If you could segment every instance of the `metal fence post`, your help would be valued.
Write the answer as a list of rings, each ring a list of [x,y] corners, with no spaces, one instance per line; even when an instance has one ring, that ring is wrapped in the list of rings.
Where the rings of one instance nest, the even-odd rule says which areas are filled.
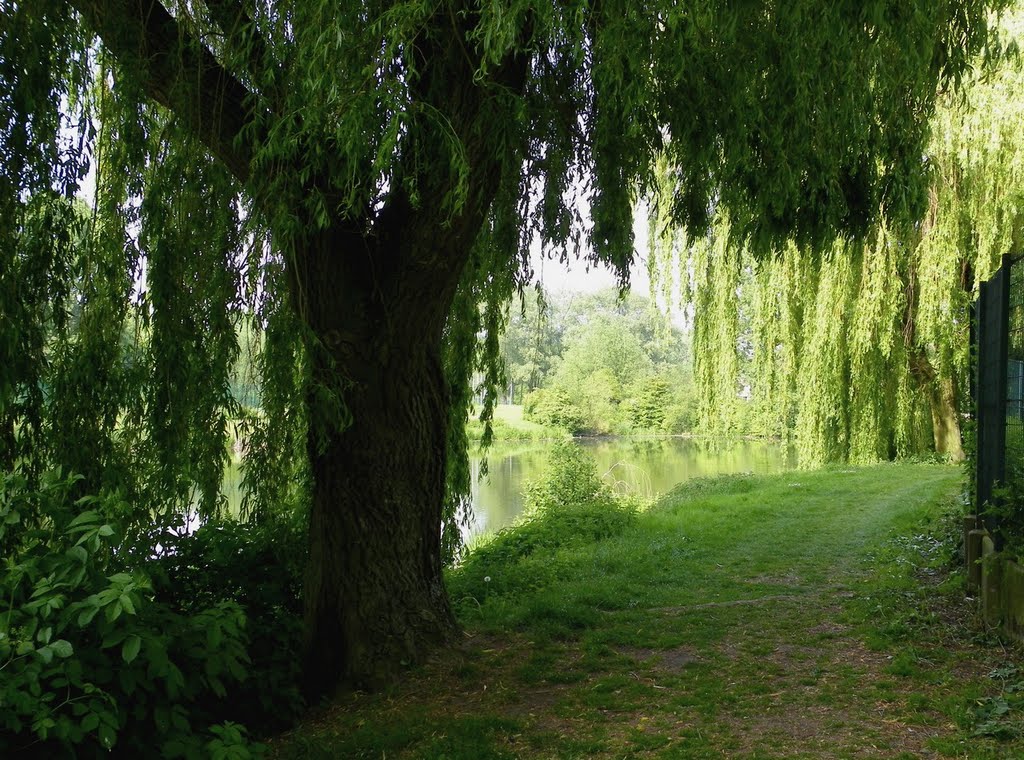
[[[994,501],[993,486],[1005,480],[1008,332],[1008,324],[1010,301],[1010,257],[1004,255],[1002,266],[990,280],[981,284],[978,308],[977,403],[977,456],[976,460],[977,506],[979,510]],[[993,517],[987,514],[984,521],[998,549],[1002,547],[998,529]]]

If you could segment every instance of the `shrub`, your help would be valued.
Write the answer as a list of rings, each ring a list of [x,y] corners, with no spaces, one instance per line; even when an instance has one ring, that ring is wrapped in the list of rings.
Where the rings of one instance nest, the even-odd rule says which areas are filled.
[[[298,688],[302,629],[301,587],[305,556],[305,536],[301,514],[288,519],[279,518],[265,525],[251,525],[228,519],[209,521],[193,533],[168,544],[163,554],[150,566],[157,598],[173,608],[191,615],[230,601],[243,608],[247,621],[249,668],[244,688],[234,690],[230,699],[216,707],[219,719],[260,725],[262,732],[285,728],[296,718],[304,705]]]
[[[139,566],[117,526],[108,516],[128,513],[118,494],[71,498],[76,478],[57,471],[44,475],[36,489],[18,474],[3,475],[0,484],[0,544],[7,561],[0,574],[0,663],[0,757],[30,752],[32,756],[101,757],[113,750],[130,757],[245,758],[259,754],[261,747],[250,742],[243,727],[224,720],[252,672],[250,619],[230,588],[213,593],[220,579],[197,580],[194,572],[162,576],[157,562]],[[182,586],[178,597],[164,591],[177,582]]]
[[[662,430],[665,424],[668,410],[672,404],[672,388],[667,380],[659,376],[652,376],[642,380],[633,387],[634,396],[628,406],[628,411],[631,424],[636,428],[646,430]]]
[[[572,434],[577,434],[585,430],[587,426],[587,421],[584,414],[566,391],[560,388],[539,389],[528,394],[524,402],[524,418],[541,425],[563,429]]]
[[[636,520],[637,501],[617,495],[599,478],[593,458],[571,441],[561,441],[553,445],[547,475],[526,487],[524,515],[517,524],[499,531],[487,542],[471,550],[466,559],[450,576],[452,594],[456,601],[472,598],[480,603],[490,596],[545,587],[556,581],[564,566],[554,553],[561,548],[596,542],[621,534]]]

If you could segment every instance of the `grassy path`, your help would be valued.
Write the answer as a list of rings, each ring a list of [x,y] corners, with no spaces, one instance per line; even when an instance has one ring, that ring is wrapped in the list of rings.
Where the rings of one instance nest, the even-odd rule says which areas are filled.
[[[604,539],[551,549],[529,547],[530,533],[513,540],[515,551],[471,559],[450,578],[451,593],[467,632],[464,647],[445,653],[384,694],[352,696],[271,745],[272,755],[283,758],[385,757],[464,758],[564,757],[767,758],[1024,757],[1015,697],[1019,651],[979,633],[956,577],[945,577],[949,554],[924,528],[959,491],[959,471],[935,465],[886,465],[876,467],[690,483]],[[1002,741],[973,734],[1003,735]]]

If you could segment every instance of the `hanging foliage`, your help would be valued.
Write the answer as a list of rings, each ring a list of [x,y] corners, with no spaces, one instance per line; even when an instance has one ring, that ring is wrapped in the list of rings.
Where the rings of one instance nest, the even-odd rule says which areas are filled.
[[[801,464],[809,466],[831,461],[865,462],[937,451],[958,460],[963,456],[960,423],[967,383],[969,309],[978,285],[998,267],[1001,255],[1020,250],[1024,217],[1024,64],[1012,51],[1024,26],[1021,14],[1008,14],[1000,28],[998,65],[979,66],[964,93],[944,94],[933,122],[927,158],[933,174],[927,213],[921,225],[888,224],[883,213],[863,242],[846,241],[822,248],[791,243],[772,253],[753,255],[749,237],[738,236],[726,218],[716,220],[709,240],[680,246],[657,202],[650,219],[656,287],[667,293],[673,272],[687,272],[695,318],[695,374],[708,402],[700,408],[704,430],[718,434],[749,432],[794,440]],[[738,397],[737,329],[748,313],[752,348],[751,404],[745,405]],[[735,271],[753,271],[753,293],[737,292]],[[660,192],[671,187],[668,164],[662,162]],[[732,254],[707,255],[719,245],[732,246]],[[734,262],[723,277],[719,263],[730,255]],[[746,420],[738,426],[734,417],[738,403]]]
[[[694,311],[695,379],[702,391],[701,420],[703,432],[714,435],[745,433],[780,437],[794,442],[799,460],[805,467],[832,461],[866,462],[918,454],[931,449],[928,383],[913,373],[924,349],[906,342],[908,246],[882,227],[868,244],[837,242],[824,252],[806,252],[791,244],[772,257],[758,259],[731,235],[727,221],[716,226],[710,241],[689,246],[684,266],[691,274],[691,301]]]
[[[256,522],[308,508],[309,559],[304,592],[306,688],[314,694],[377,681],[456,632],[441,573],[443,558],[454,556],[468,481],[463,423],[475,371],[485,378],[484,418],[503,379],[497,345],[508,299],[533,279],[524,251],[535,236],[555,255],[611,264],[625,285],[633,253],[632,206],[655,182],[654,161],[663,154],[670,191],[658,213],[707,246],[697,295],[721,321],[705,333],[708,406],[723,426],[736,426],[736,373],[747,372],[748,356],[724,350],[746,331],[735,324],[734,292],[753,294],[752,268],[730,242],[742,240],[762,253],[790,237],[806,249],[840,234],[865,236],[882,210],[907,220],[924,210],[928,183],[920,158],[937,87],[957,84],[972,55],[988,43],[988,13],[1006,0],[916,0],[652,3],[410,2],[83,0],[0,0],[0,465],[25,469],[31,486],[45,468],[63,464],[83,474],[75,489],[124,493],[126,527],[155,543],[190,512],[211,516],[224,509],[219,489],[229,442],[243,452],[244,513]],[[242,406],[230,390],[241,359],[260,373],[259,406]],[[729,216],[729,234],[707,235],[712,210]],[[255,358],[237,336],[255,334]]]
[[[698,400],[698,413],[701,431],[712,434],[734,434],[738,422],[737,418],[739,313],[737,293],[740,271],[739,250],[731,239],[728,221],[715,228],[715,236],[700,240],[692,246],[692,296],[695,312],[704,316],[695,324],[693,341],[695,386]]]

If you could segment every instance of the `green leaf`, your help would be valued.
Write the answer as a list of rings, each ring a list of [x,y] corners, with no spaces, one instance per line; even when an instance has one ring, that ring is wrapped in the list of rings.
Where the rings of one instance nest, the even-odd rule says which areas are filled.
[[[94,712],[90,712],[81,720],[81,727],[83,731],[88,732],[93,731],[98,727],[100,722],[98,715]]]
[[[36,720],[33,724],[33,730],[40,738],[45,740],[47,737],[50,729],[56,726],[56,724],[51,717],[43,717]]]
[[[119,600],[106,606],[105,612],[108,622],[114,622],[121,614],[122,610],[122,606]]]
[[[137,683],[136,672],[132,669],[128,668],[124,668],[119,671],[118,677],[119,682],[125,694],[131,695],[135,692]],[[136,703],[136,713],[142,713],[137,717],[143,717],[147,711],[145,707],[142,703]]]
[[[88,510],[81,513],[69,523],[68,527],[69,529],[89,523],[94,523],[101,519],[99,513],[93,510]]]
[[[79,615],[77,621],[79,626],[83,627],[89,624],[98,612],[100,608],[96,606],[90,606],[82,610]]]
[[[116,630],[116,629],[107,633],[104,637],[101,644],[101,648],[109,648],[118,645],[127,637],[123,630]]]
[[[136,613],[135,607],[129,594],[124,594],[119,598],[120,603],[124,609],[128,614],[135,615]]]
[[[66,659],[72,655],[74,651],[71,643],[63,639],[58,639],[50,644],[49,646],[58,657]]]
[[[115,731],[107,724],[105,723],[101,725],[100,724],[98,733],[100,741],[104,748],[109,749],[115,745],[117,737]]]
[[[175,705],[171,714],[171,722],[175,729],[184,733],[189,732],[191,729],[187,716],[187,710],[181,705]]]
[[[247,676],[247,671],[236,659],[232,658],[227,661],[227,666],[229,671],[234,678],[239,681],[244,681]]]
[[[126,638],[122,647],[122,657],[126,663],[130,663],[138,656],[141,645],[141,638],[133,633]]]

